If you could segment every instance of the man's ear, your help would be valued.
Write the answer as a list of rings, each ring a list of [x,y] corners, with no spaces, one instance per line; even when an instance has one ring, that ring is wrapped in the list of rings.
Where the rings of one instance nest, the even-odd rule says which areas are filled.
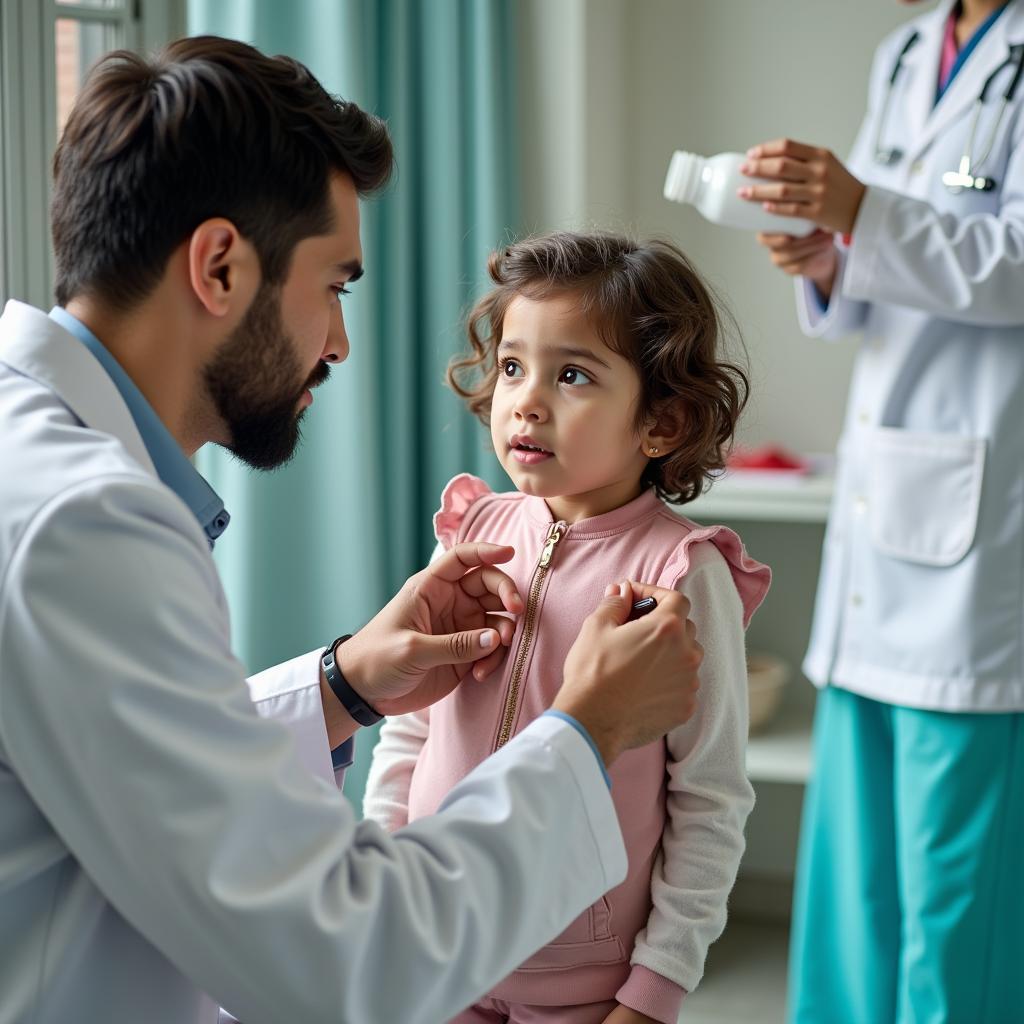
[[[223,317],[246,310],[260,284],[260,270],[258,256],[252,244],[243,238],[233,223],[225,218],[210,218],[195,228],[189,239],[187,255],[190,285],[196,298],[209,314],[216,317]]]

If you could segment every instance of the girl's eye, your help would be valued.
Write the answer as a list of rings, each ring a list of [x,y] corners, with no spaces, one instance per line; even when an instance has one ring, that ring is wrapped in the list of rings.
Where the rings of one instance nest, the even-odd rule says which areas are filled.
[[[559,381],[568,385],[578,385],[592,383],[591,378],[583,371],[574,367],[569,367],[562,371]]]
[[[499,360],[499,373],[503,376],[513,378],[522,375],[522,369],[515,360],[508,358],[503,358]]]
[[[331,290],[334,294],[340,301],[341,296],[351,294],[351,290],[343,286],[337,285],[339,286],[332,286]]]

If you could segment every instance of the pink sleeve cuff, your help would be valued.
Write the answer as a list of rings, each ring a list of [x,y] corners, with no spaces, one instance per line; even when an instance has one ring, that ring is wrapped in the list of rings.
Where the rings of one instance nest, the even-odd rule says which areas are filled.
[[[664,1024],[676,1024],[682,1003],[688,991],[666,978],[640,965],[634,964],[631,969],[631,973],[616,995],[616,1000],[621,1004],[646,1015]]]

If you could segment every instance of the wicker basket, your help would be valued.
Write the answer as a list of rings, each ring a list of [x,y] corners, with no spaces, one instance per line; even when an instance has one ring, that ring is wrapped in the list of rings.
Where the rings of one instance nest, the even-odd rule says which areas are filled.
[[[768,654],[753,653],[748,656],[749,722],[750,734],[763,729],[777,711],[790,673],[788,665],[780,659]]]

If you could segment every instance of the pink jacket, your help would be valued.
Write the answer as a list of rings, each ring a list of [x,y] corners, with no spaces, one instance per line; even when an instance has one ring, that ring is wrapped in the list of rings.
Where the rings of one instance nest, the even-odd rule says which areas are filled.
[[[436,536],[446,549],[460,541],[479,540],[514,545],[517,554],[504,566],[527,601],[507,658],[490,679],[469,682],[427,711],[429,731],[415,764],[408,792],[408,821],[435,812],[445,796],[467,773],[549,707],[561,683],[564,660],[585,618],[601,600],[606,583],[628,578],[674,589],[687,572],[697,546],[710,543],[725,557],[741,602],[744,627],[766,593],[771,570],[747,557],[737,534],[721,526],[703,528],[675,514],[650,490],[620,509],[570,525],[555,524],[544,500],[516,492],[495,494],[481,480],[462,474],[447,485],[435,521]],[[579,1001],[572,992],[586,993],[587,1000],[613,998],[628,975],[633,942],[651,912],[651,878],[666,822],[666,744],[661,742],[622,755],[611,768],[612,791],[629,857],[628,877],[490,993],[497,998],[521,1003],[550,1002],[551,972],[558,972],[566,1003]]]

